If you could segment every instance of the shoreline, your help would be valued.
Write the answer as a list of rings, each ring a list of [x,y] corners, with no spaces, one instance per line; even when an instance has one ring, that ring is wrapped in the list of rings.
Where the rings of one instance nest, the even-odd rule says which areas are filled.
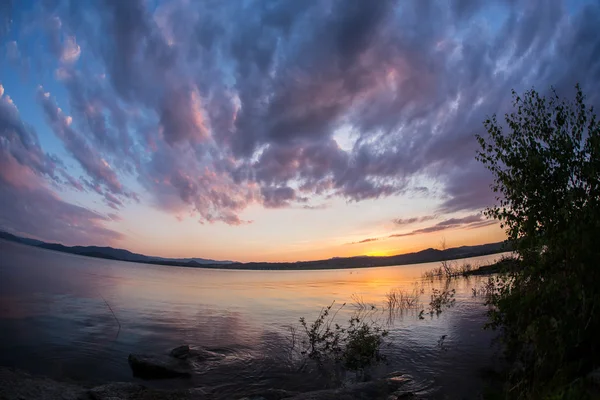
[[[0,366],[0,400],[51,400],[55,399],[70,400],[154,400],[162,399],[175,400],[221,400],[225,398],[219,392],[219,387],[198,387],[187,389],[157,389],[151,388],[141,383],[123,382],[108,382],[92,387],[81,384],[60,381],[42,376],[30,374],[24,371],[9,367]],[[282,389],[269,389],[256,392],[249,388],[247,394],[242,394],[234,399],[243,400],[330,400],[334,399],[357,400],[368,398],[377,400],[400,399],[410,398],[419,399],[417,395],[404,388],[412,379],[400,373],[393,373],[384,378],[333,389],[325,389],[306,392],[293,392]]]

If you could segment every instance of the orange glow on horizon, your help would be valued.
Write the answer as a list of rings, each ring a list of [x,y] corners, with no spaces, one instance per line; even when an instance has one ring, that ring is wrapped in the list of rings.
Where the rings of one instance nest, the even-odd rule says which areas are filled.
[[[392,255],[389,250],[383,250],[379,249],[377,250],[372,250],[365,253],[366,256],[377,257],[388,256]],[[398,253],[394,253],[396,254],[400,254],[401,252],[400,250]]]
[[[191,234],[183,239],[184,232],[158,238],[152,237],[137,237],[136,241],[119,243],[119,247],[125,248],[131,251],[148,255],[175,258],[199,257],[216,260],[227,260],[243,262],[287,262],[321,260],[337,257],[376,256],[390,256],[421,251],[430,248],[440,248],[441,240],[445,239],[448,248],[497,242],[507,239],[504,232],[497,224],[474,229],[451,229],[440,232],[423,234],[408,237],[383,239],[372,242],[350,244],[363,236],[349,237],[345,236],[334,238],[313,238],[305,239],[301,237],[295,242],[272,243],[267,240],[258,240],[250,235],[244,235],[242,230],[249,229],[248,225],[240,228],[240,235],[234,239],[209,242],[213,238],[207,237],[200,243],[198,238]],[[386,236],[383,231],[381,236]]]

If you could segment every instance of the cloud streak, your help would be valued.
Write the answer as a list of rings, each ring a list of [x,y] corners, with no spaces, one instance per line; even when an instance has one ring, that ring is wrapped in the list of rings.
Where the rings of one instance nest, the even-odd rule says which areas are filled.
[[[434,219],[438,217],[435,215],[427,215],[425,216],[419,217],[401,218],[397,218],[393,220],[393,223],[400,226],[409,225],[416,223],[429,221]]]
[[[457,218],[449,218],[438,223],[427,227],[401,233],[392,234],[384,237],[368,238],[355,242],[349,244],[361,244],[370,242],[379,241],[395,238],[399,238],[413,236],[438,232],[453,229],[474,229],[496,224],[498,221],[485,219],[481,214],[474,214],[463,217]],[[407,220],[400,220],[404,223],[398,225],[410,224],[419,220],[422,221],[426,221],[434,218],[435,217],[425,216],[427,217],[405,219]]]

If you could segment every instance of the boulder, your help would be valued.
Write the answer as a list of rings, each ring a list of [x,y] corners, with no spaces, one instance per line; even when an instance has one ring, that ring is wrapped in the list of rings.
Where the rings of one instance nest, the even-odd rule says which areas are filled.
[[[166,356],[129,354],[128,361],[134,375],[143,379],[163,379],[184,377],[187,378],[191,377],[190,367],[185,361]]]
[[[180,359],[184,359],[188,357],[190,353],[190,349],[189,345],[183,345],[175,348],[171,350],[170,355],[171,356]]]

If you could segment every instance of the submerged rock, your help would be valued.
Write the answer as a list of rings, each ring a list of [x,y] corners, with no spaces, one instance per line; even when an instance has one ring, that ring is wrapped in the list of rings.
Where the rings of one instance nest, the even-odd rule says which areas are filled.
[[[183,377],[187,378],[191,377],[191,371],[189,366],[185,361],[165,356],[131,354],[129,354],[128,361],[134,375],[143,379],[163,379]]]
[[[189,345],[183,345],[175,348],[171,350],[170,355],[170,356],[181,359],[184,359],[188,357],[190,353],[190,349]]]

